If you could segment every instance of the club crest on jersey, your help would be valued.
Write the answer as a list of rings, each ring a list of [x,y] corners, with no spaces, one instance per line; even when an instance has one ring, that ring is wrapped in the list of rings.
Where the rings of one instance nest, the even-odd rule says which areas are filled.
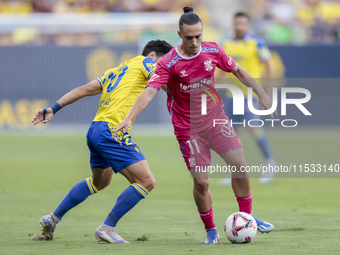
[[[212,60],[207,60],[204,62],[205,70],[207,71],[211,71],[213,69]]]
[[[180,71],[181,74],[180,77],[185,77],[189,74],[186,74],[186,70]]]
[[[196,161],[194,157],[191,157],[188,159],[190,167],[194,167],[196,165]]]

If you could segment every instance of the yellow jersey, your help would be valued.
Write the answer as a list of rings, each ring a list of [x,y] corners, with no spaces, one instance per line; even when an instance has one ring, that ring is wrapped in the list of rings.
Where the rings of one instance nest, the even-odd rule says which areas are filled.
[[[119,65],[118,67],[107,70],[104,74],[97,79],[100,83],[102,87],[102,91],[98,111],[93,121],[97,122],[101,121],[110,123],[110,129],[116,126],[123,121],[126,116],[130,111],[136,100],[145,87],[149,80],[150,75],[155,69],[155,62],[150,58],[140,55]],[[132,126],[134,119],[131,124]]]
[[[236,40],[233,38],[227,39],[223,42],[222,46],[225,51],[240,65],[248,71],[256,80],[262,88],[262,84],[258,78],[263,78],[263,62],[269,60],[271,56],[270,52],[264,41],[261,37],[246,33],[244,37],[240,40]],[[236,79],[232,79],[232,85],[238,86],[241,89],[245,96],[247,95],[247,87],[240,82]],[[236,78],[233,75],[232,78]],[[229,91],[228,95],[231,95]]]

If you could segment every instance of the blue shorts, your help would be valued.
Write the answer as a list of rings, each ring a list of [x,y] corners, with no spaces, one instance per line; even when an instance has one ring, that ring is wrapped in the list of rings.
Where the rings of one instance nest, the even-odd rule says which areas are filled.
[[[248,105],[248,100],[246,97],[244,100],[244,115],[233,115],[233,98],[227,97],[225,101],[224,100],[225,110],[226,114],[231,121],[232,119],[232,125],[235,129],[236,128],[240,126],[244,126],[246,127],[248,126],[247,122],[252,119],[261,119],[261,116],[256,115],[249,110]],[[258,102],[257,98],[253,98],[253,105],[255,109],[261,110],[261,108]],[[245,124],[241,124],[244,122],[245,120]]]
[[[89,148],[90,152],[90,160],[91,168],[100,168],[105,169],[111,166],[115,173],[135,163],[145,159],[144,155],[140,151],[138,146],[131,140],[131,136],[127,133],[121,133],[114,138],[112,138],[112,134],[110,130],[114,130],[115,126],[109,123],[105,122],[93,122],[90,127],[86,136],[87,140],[87,144]]]

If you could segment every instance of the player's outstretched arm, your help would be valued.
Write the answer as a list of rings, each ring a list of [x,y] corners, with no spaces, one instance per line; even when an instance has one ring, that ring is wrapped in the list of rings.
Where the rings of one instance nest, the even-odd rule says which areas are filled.
[[[65,106],[73,103],[82,98],[86,96],[91,96],[96,95],[101,93],[101,85],[98,80],[95,80],[83,86],[78,87],[69,92],[62,97],[55,103],[49,107],[44,109],[38,110],[35,115],[32,121],[33,124],[36,125],[39,123],[46,123],[50,122],[53,117],[56,113],[58,111]]]
[[[248,71],[241,66],[237,64],[236,65],[236,66],[233,72],[232,72],[245,86],[249,87],[253,88],[252,89],[257,95],[259,99],[259,103],[262,109],[270,109],[272,105],[272,101],[265,92],[257,83],[254,78],[250,75]],[[274,113],[270,114],[271,118],[274,118]],[[277,115],[277,110],[275,110],[275,114]]]
[[[131,121],[139,115],[149,104],[157,93],[158,92],[155,88],[151,87],[147,87],[139,96],[135,102],[129,113],[125,118],[117,127],[113,132],[112,137],[113,139],[117,134],[118,132],[123,129],[124,134],[128,130],[131,125]]]

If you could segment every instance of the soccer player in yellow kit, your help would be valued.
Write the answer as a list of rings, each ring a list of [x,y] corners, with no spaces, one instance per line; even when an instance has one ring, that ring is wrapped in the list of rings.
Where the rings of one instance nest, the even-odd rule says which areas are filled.
[[[272,95],[271,78],[273,78],[273,69],[270,61],[271,55],[269,50],[262,38],[249,33],[250,27],[250,17],[245,13],[239,12],[235,14],[233,26],[235,36],[225,40],[222,44],[223,49],[240,65],[246,69],[254,78],[263,78],[263,67],[265,67],[265,79],[257,79],[257,83],[262,87],[265,80],[267,84],[265,88],[268,95]],[[233,115],[233,100],[230,91],[227,92],[226,113],[229,118],[233,122],[233,126],[238,135],[240,135],[241,127],[246,126],[248,121],[252,119],[259,119],[259,117],[250,112],[248,108],[247,89],[243,84],[236,79],[233,79],[231,83],[241,89],[244,95],[245,99],[244,105],[245,113],[244,115]],[[272,154],[266,134],[263,128],[259,127],[254,127],[248,126],[247,128],[251,135],[253,136],[266,160],[266,164],[272,166],[272,170],[276,166],[276,162]],[[270,172],[268,171],[262,175],[259,181],[263,184],[269,183],[274,176],[275,172]],[[258,103],[257,97],[255,93],[253,93],[253,104],[256,109],[261,109]],[[221,181],[220,184],[230,184],[231,180],[229,177]],[[222,78],[222,71],[218,76]]]
[[[92,176],[75,184],[56,209],[48,215],[42,217],[39,221],[46,239],[52,241],[55,228],[67,211],[78,205],[90,196],[107,187],[110,183],[114,172],[124,175],[131,185],[123,191],[117,199],[116,203],[106,219],[97,229],[95,234],[96,240],[111,243],[129,243],[121,237],[115,230],[118,221],[142,199],[146,197],[155,185],[155,180],[142,153],[137,145],[133,142],[129,133],[121,132],[112,140],[112,133],[116,127],[126,117],[139,95],[144,89],[155,69],[155,65],[164,55],[170,51],[173,47],[165,41],[156,40],[148,42],[143,50],[142,54],[121,64],[117,67],[108,70],[97,79],[66,94],[50,107],[38,111],[32,121],[33,125],[50,122],[56,112],[67,105],[75,102],[83,97],[101,94],[98,111],[89,129],[86,137],[90,153],[90,161],[92,172]]]

